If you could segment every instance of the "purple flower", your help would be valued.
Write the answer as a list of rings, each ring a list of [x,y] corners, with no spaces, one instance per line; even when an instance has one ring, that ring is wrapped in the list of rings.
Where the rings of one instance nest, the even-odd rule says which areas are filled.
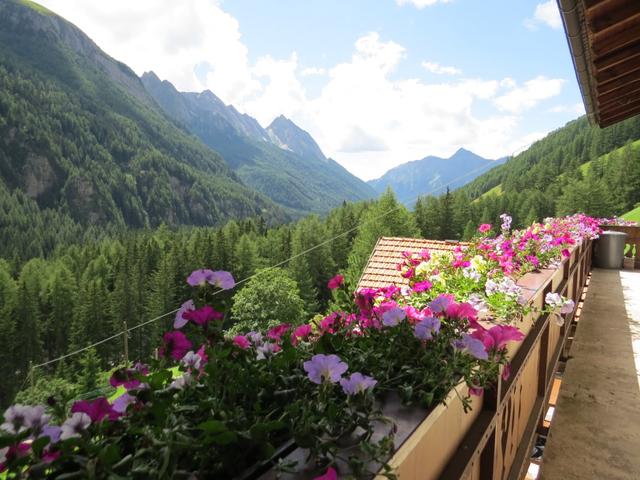
[[[62,431],[61,427],[56,425],[46,425],[42,430],[39,437],[45,437],[45,436],[49,438],[50,444],[54,444],[58,442],[60,438]]]
[[[192,286],[203,286],[209,283],[209,284],[220,288],[224,290],[232,289],[235,285],[235,281],[231,273],[224,271],[214,271],[207,269],[200,269],[192,272],[187,279],[187,283]]]
[[[446,294],[441,294],[432,301],[429,305],[430,310],[434,313],[440,313],[444,312],[453,300],[450,295]]]
[[[112,374],[109,381],[111,386],[116,387],[123,385],[128,390],[136,388],[141,384],[141,382],[138,377],[143,376],[148,374],[148,366],[137,361],[133,368],[124,368],[116,369]]]
[[[80,437],[92,422],[90,417],[86,413],[80,412],[76,412],[62,424],[60,439],[65,440],[76,437]]]
[[[466,351],[476,358],[480,360],[488,360],[488,354],[482,341],[477,339],[466,333],[462,333],[462,339],[455,340],[453,343],[454,348]]]
[[[1,429],[13,434],[22,432],[27,429],[31,429],[33,433],[39,433],[48,423],[50,416],[45,414],[45,410],[43,406],[26,406],[17,404],[8,408],[4,414],[5,423],[0,426]]]
[[[432,316],[428,316],[415,325],[414,329],[414,333],[415,337],[423,341],[431,340],[434,333],[438,333],[441,327],[441,323],[439,319]]]
[[[160,348],[159,353],[161,357],[169,356],[176,360],[180,360],[184,355],[187,352],[192,348],[192,344],[182,332],[176,330],[177,331],[166,332],[163,337],[164,346]]]
[[[193,300],[188,300],[182,304],[176,315],[174,322],[174,329],[179,329],[186,325],[188,321],[183,315],[189,311],[195,310],[195,306]]]
[[[351,374],[350,378],[343,378],[340,380],[340,384],[342,387],[345,394],[350,395],[355,395],[365,391],[372,389],[376,385],[377,381],[371,377],[363,375],[359,371]]]
[[[169,387],[171,389],[182,390],[193,382],[193,378],[190,372],[185,372],[180,376],[173,380]]]
[[[402,308],[395,306],[383,313],[382,318],[382,322],[385,326],[392,327],[397,325],[406,318],[406,312]]]
[[[113,410],[112,406],[105,397],[99,397],[92,401],[84,400],[77,401],[72,405],[71,412],[74,413],[83,413],[87,414],[93,423],[102,421],[106,416],[110,420],[114,420],[118,418],[119,414]]]
[[[336,383],[340,380],[343,373],[348,369],[348,365],[342,361],[337,355],[331,355],[317,354],[312,357],[312,359],[303,363],[304,369],[307,373],[309,378],[313,383],[320,384],[324,381],[328,381],[332,383]]]
[[[124,414],[126,411],[129,405],[136,403],[136,397],[131,395],[127,392],[126,392],[114,399],[112,407],[114,411],[120,414]]]

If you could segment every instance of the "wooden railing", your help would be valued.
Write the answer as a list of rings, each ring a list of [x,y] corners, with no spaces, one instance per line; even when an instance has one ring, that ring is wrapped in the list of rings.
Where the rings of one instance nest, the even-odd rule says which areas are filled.
[[[625,253],[625,257],[634,259],[634,269],[640,269],[640,226],[629,226],[607,225],[601,225],[601,229],[622,232],[627,234]]]
[[[520,480],[525,477],[537,432],[543,429],[543,421],[558,363],[564,352],[575,311],[567,316],[565,323],[561,327],[551,316],[531,313],[516,325],[527,335],[521,344],[512,343],[509,350],[511,358],[511,376],[506,382],[500,378],[495,392],[486,392],[481,400],[474,396],[473,410],[465,415],[455,395],[450,395],[446,406],[436,407],[413,431],[398,449],[390,463],[401,480],[469,479],[478,480]],[[531,305],[540,309],[548,292],[556,292],[578,303],[591,268],[592,254],[592,242],[588,241],[572,250],[571,257],[565,260],[557,270],[546,270],[525,275],[518,283],[525,291]]]

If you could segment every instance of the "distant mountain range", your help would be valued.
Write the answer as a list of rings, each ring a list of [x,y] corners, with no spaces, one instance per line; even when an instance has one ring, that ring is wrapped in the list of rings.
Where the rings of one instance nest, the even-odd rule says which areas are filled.
[[[375,191],[363,181],[351,174],[334,160],[326,158],[314,139],[305,131],[283,116],[279,116],[265,129],[251,116],[239,113],[232,105],[225,105],[215,94],[208,90],[200,93],[180,92],[168,81],[162,81],[152,72],[146,72],[141,78],[146,89],[168,115],[214,150],[220,153],[245,184],[264,194],[294,214],[323,213],[345,201],[356,201],[376,197]]]
[[[492,168],[505,162],[507,157],[496,160],[487,159],[461,147],[450,158],[443,158],[435,156],[428,156],[420,160],[411,161],[393,168],[386,172],[382,177],[368,182],[378,194],[391,187],[401,202],[412,206],[420,195],[438,195],[445,192],[447,188],[453,190],[464,185]]]

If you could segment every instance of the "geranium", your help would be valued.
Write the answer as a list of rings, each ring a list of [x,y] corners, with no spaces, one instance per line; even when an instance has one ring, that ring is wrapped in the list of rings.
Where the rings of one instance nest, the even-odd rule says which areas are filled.
[[[169,356],[176,360],[180,360],[184,355],[187,352],[192,348],[192,344],[182,332],[176,330],[174,331],[166,332],[163,336],[163,341],[164,345],[158,350],[161,357]]]
[[[343,378],[340,380],[340,384],[345,394],[350,395],[355,395],[372,389],[378,383],[375,379],[369,376],[366,376],[359,372],[353,372],[349,378]]]
[[[334,290],[340,287],[344,282],[344,276],[339,274],[329,280],[327,285],[329,289]]]
[[[321,354],[316,354],[309,361],[305,361],[303,365],[304,369],[307,373],[309,378],[313,383],[320,384],[324,381],[335,383],[341,379],[343,373],[348,369],[348,365],[341,360],[336,354],[329,355]]]
[[[481,224],[478,229],[479,232],[484,233],[485,233],[491,230],[492,227],[491,224],[490,224],[484,223],[486,224]]]
[[[206,305],[201,308],[194,310],[188,310],[183,313],[183,318],[201,326],[207,325],[210,321],[215,320],[220,320],[224,318],[224,314],[220,312],[215,310],[209,305]]]

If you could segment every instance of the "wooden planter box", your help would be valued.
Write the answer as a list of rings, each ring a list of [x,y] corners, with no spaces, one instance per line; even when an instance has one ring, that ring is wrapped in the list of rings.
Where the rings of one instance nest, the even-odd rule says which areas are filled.
[[[561,326],[546,315],[537,316],[531,313],[515,325],[527,335],[522,342],[512,342],[508,347],[511,360],[511,377],[505,382],[499,377],[496,392],[485,392],[484,397],[472,397],[472,410],[465,414],[460,398],[467,395],[467,387],[462,383],[450,392],[444,404],[440,404],[428,412],[417,408],[405,408],[392,399],[383,406],[383,411],[398,425],[395,438],[396,450],[389,463],[400,480],[465,479],[500,480],[523,478],[527,469],[536,430],[541,425],[558,361],[562,355],[574,313],[567,315],[565,324]],[[532,305],[541,309],[546,293],[557,292],[578,302],[591,267],[592,241],[588,241],[572,249],[570,257],[565,259],[558,269],[548,269],[526,275],[518,281]],[[262,475],[261,479],[283,478],[287,479],[314,478],[308,469],[295,474],[284,474],[279,477],[272,471]],[[286,455],[287,459],[305,463],[306,457],[304,450],[297,449]]]

